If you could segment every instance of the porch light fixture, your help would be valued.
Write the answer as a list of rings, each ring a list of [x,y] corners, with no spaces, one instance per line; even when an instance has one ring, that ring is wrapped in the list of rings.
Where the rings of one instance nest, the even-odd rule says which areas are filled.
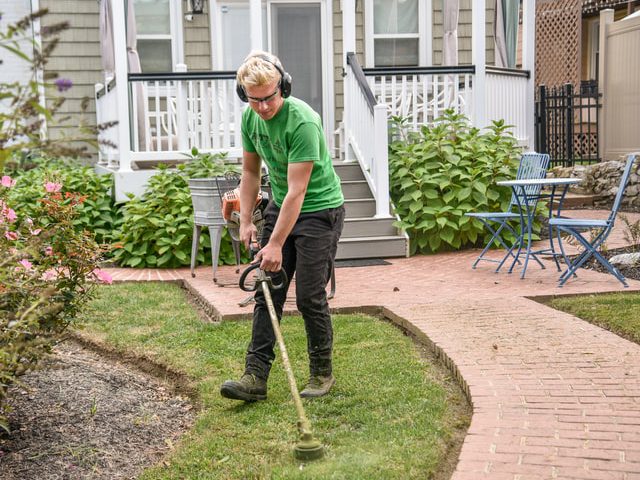
[[[204,9],[204,0],[189,0],[191,7],[191,14],[202,14]]]

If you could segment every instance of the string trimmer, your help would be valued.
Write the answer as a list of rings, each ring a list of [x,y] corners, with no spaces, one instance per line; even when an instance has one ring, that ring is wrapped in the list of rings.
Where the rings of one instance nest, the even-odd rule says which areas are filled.
[[[242,290],[250,292],[259,289],[263,292],[274,332],[280,349],[283,364],[287,377],[292,397],[297,411],[298,419],[297,424],[301,440],[294,446],[294,456],[300,460],[312,460],[322,458],[324,451],[323,445],[314,438],[309,421],[306,416],[291,366],[271,295],[271,290],[277,290],[283,288],[288,281],[285,271],[281,270],[278,275],[283,280],[278,284],[274,283],[272,277],[268,275],[261,269],[259,263],[254,263],[247,268],[240,277],[239,284]],[[248,286],[245,282],[248,274],[257,269],[254,286]]]

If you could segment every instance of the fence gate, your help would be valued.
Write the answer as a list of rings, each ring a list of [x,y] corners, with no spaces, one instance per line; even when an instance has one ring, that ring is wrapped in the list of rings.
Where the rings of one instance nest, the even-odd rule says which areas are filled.
[[[568,84],[558,87],[539,86],[536,96],[536,137],[535,141],[536,151],[549,154],[552,166],[572,166],[576,164],[588,164],[600,162],[598,136],[599,130],[598,115],[601,104],[596,81],[581,82],[579,89],[576,93],[572,84]]]

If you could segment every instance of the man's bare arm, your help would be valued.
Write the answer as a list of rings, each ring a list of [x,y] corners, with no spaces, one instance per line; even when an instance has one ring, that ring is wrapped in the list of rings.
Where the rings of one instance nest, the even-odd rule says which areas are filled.
[[[255,227],[252,222],[252,216],[260,186],[261,170],[261,160],[257,153],[243,151],[243,156],[242,175],[240,185],[240,239],[244,244],[246,248],[249,248],[249,242],[257,240],[257,232]]]
[[[288,191],[283,201],[277,221],[268,243],[261,251],[259,257],[262,259],[261,264],[262,269],[268,271],[276,271],[280,270],[282,262],[282,248],[286,239],[290,233],[298,218],[302,207],[313,167],[313,161],[308,161],[289,164],[287,173],[288,185]]]

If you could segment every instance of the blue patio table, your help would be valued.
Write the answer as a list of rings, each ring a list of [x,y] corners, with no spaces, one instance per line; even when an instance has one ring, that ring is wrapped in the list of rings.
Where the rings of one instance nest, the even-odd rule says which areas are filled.
[[[499,270],[514,249],[518,248],[508,272],[512,272],[524,248],[525,251],[524,263],[520,278],[524,279],[529,259],[533,258],[544,269],[544,265],[536,256],[544,253],[552,256],[559,271],[562,271],[557,258],[562,255],[555,250],[552,228],[549,226],[549,236],[550,244],[549,248],[532,251],[532,226],[538,199],[547,198],[549,203],[548,216],[552,219],[555,209],[555,215],[560,216],[564,200],[570,186],[581,182],[581,178],[545,178],[541,179],[527,179],[499,181],[497,185],[510,187],[516,198],[520,215],[520,233],[518,238],[502,260],[498,268]],[[550,193],[541,193],[542,187],[550,189]],[[525,232],[526,234],[526,248],[525,245]]]

